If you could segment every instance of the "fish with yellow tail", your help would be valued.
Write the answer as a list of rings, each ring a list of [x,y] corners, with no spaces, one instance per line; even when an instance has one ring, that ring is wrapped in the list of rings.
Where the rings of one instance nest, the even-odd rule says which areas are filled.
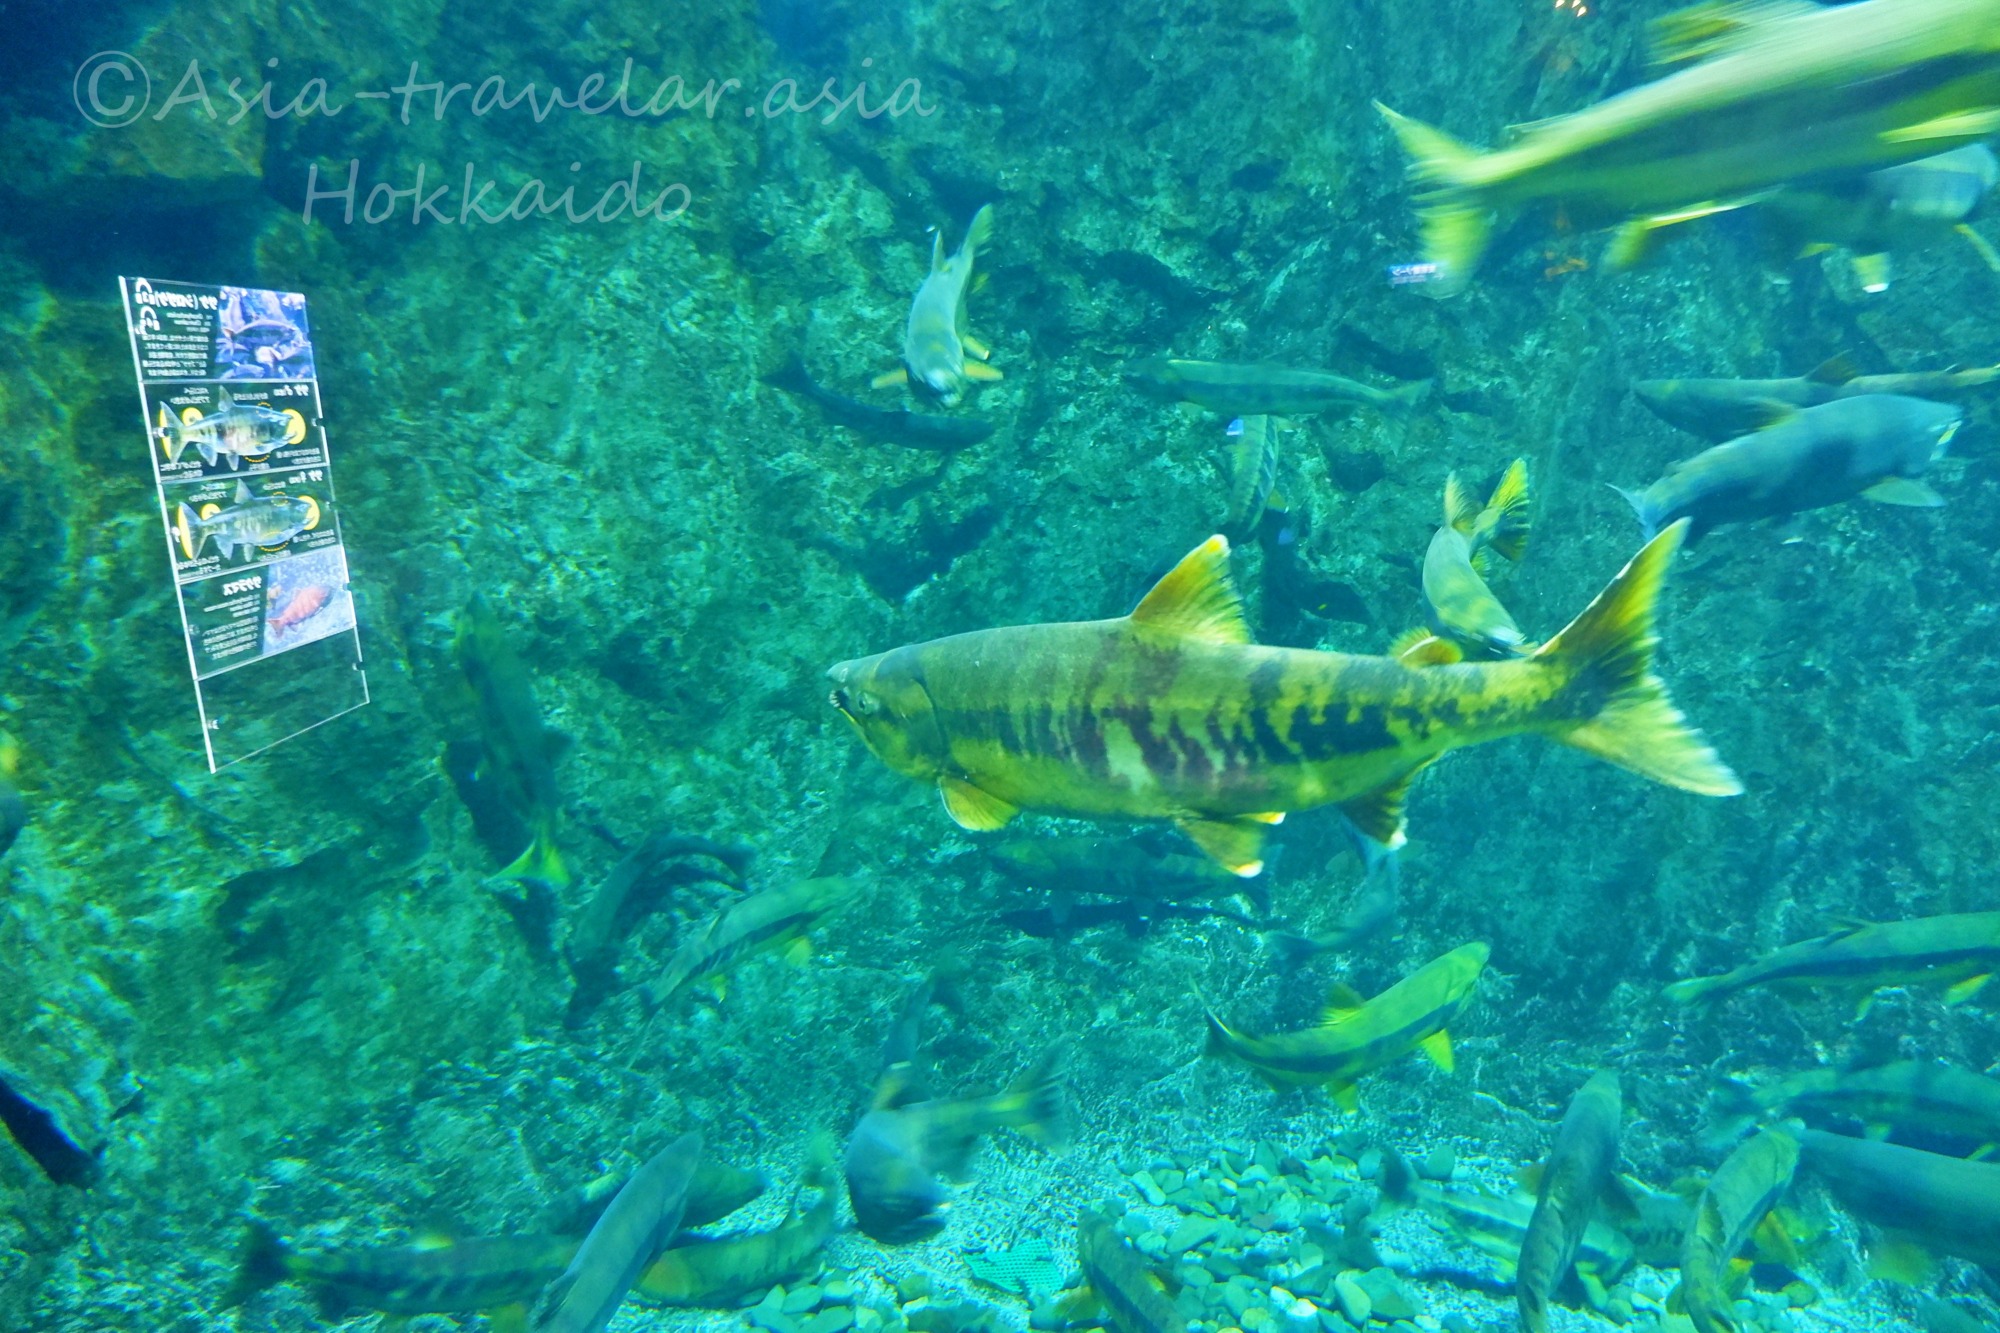
[[[991,351],[964,329],[966,305],[976,253],[992,236],[992,205],[982,206],[974,216],[957,252],[945,254],[943,232],[936,233],[930,271],[918,289],[907,321],[901,367],[875,378],[875,387],[904,383],[932,396],[945,408],[958,405],[971,383],[998,381],[1002,372],[987,364]]]
[[[1066,1297],[1060,1307],[1065,1313],[1081,1314],[1090,1309],[1101,1309],[1114,1333],[1186,1333],[1187,1325],[1160,1279],[1141,1256],[1119,1236],[1114,1219],[1092,1210],[1080,1216],[1078,1230],[1078,1265],[1085,1283]]]
[[[1520,1247],[1516,1288],[1519,1323],[1523,1333],[1549,1333],[1549,1301],[1570,1272],[1602,1198],[1612,1189],[1617,1156],[1622,1099],[1618,1077],[1614,1071],[1599,1070],[1574,1095],[1559,1127],[1549,1158],[1540,1171],[1535,1207]]]
[[[1392,658],[1254,645],[1227,569],[1229,543],[1216,535],[1191,552],[1123,618],[979,630],[838,664],[829,670],[830,701],[890,769],[938,788],[948,815],[968,830],[1000,829],[1023,809],[1108,819],[1170,819],[1221,865],[1246,878],[1262,871],[1265,834],[1288,812],[1335,804],[1363,836],[1390,851],[1403,843],[1403,804],[1414,774],[1450,749],[1520,734],[1541,734],[1673,787],[1710,795],[1738,794],[1740,782],[1674,706],[1653,667],[1655,601],[1686,528],[1676,524],[1648,543],[1577,619],[1528,657],[1502,662],[1413,667]]]
[[[818,1189],[820,1198],[812,1207],[801,1212],[796,1195],[785,1219],[769,1230],[715,1239],[697,1238],[665,1250],[642,1271],[632,1290],[633,1299],[645,1304],[672,1307],[734,1308],[742,1298],[803,1274],[837,1228],[837,1191],[833,1188],[831,1146],[816,1142],[800,1189]]]
[[[1976,143],[2000,128],[2000,0],[1872,0],[1827,7],[1776,1],[1762,4],[1702,4],[1657,21],[1654,40],[1662,63],[1688,66],[1579,111],[1523,126],[1505,147],[1483,152],[1377,104],[1412,160],[1411,176],[1430,189],[1421,201],[1425,257],[1439,267],[1431,290],[1443,296],[1463,289],[1484,253],[1498,218],[1532,211],[1558,212],[1575,228],[1625,225],[1613,259],[1635,259],[1658,229],[1760,201],[1786,182],[1852,175]]]
[[[1482,507],[1453,474],[1446,482],[1444,519],[1427,550],[1422,570],[1422,586],[1429,624],[1434,632],[1477,658],[1520,657],[1529,651],[1525,635],[1485,581],[1492,552],[1516,562],[1523,553],[1530,530],[1526,460],[1515,459]]]
[[[1364,999],[1343,985],[1335,989],[1318,1027],[1260,1037],[1228,1027],[1212,1010],[1206,1010],[1209,1038],[1205,1054],[1233,1059],[1244,1064],[1275,1089],[1325,1084],[1342,1110],[1353,1111],[1358,1106],[1357,1080],[1417,1049],[1448,1073],[1454,1066],[1447,1026],[1467,1004],[1489,957],[1489,945],[1476,941],[1450,951],[1372,999]]]
[[[1854,923],[1823,936],[1789,945],[1726,973],[1682,980],[1665,988],[1665,997],[1683,1005],[1717,999],[1751,987],[1769,986],[1811,994],[1842,990],[1856,996],[1864,1014],[1875,992],[1882,988],[1927,982],[1947,983],[1947,1003],[1961,1003],[1980,991],[2000,965],[2000,911],[1943,915],[1876,924]]]
[[[1736,1149],[1714,1173],[1699,1198],[1681,1251],[1681,1284],[1669,1307],[1679,1304],[1699,1333],[1735,1333],[1737,1327],[1732,1311],[1735,1280],[1748,1271],[1749,1264],[1736,1265],[1737,1257],[1789,1189],[1799,1160],[1801,1126],[1768,1127]]]

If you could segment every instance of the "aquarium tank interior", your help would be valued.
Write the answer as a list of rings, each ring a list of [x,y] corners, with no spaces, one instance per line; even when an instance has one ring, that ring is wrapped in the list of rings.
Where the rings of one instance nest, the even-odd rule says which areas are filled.
[[[1257,0],[1082,4],[1043,0],[379,0],[0,0],[0,1329],[8,1333],[696,1333],[1964,1333],[2000,1324],[2000,607],[2000,0]]]

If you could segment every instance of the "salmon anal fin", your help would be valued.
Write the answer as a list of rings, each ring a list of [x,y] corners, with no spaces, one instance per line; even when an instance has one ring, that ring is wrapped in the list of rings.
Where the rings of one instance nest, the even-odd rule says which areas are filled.
[[[1184,817],[1175,821],[1178,827],[1207,854],[1231,873],[1243,878],[1251,878],[1262,872],[1264,864],[1261,853],[1268,826],[1252,818],[1226,819],[1208,819]]]
[[[944,807],[948,815],[963,828],[974,831],[993,831],[1005,826],[1018,812],[1018,808],[985,792],[961,778],[946,777],[939,780],[939,789]]]
[[[1452,1073],[1455,1069],[1455,1060],[1448,1031],[1444,1029],[1440,1029],[1418,1042],[1418,1049],[1440,1069],[1446,1073]]]
[[[1428,765],[1428,761],[1396,781],[1349,801],[1340,803],[1339,808],[1358,833],[1376,843],[1385,851],[1394,851],[1405,845],[1404,816],[1407,797],[1416,776]]]
[[[964,363],[963,372],[965,379],[981,382],[997,382],[1005,377],[1000,370],[981,361],[976,360]]]

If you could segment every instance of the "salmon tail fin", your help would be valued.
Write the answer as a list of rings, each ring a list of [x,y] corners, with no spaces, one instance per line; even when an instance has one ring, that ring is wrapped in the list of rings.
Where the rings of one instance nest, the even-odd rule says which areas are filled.
[[[1205,1057],[1220,1058],[1232,1057],[1234,1053],[1226,1027],[1204,1000],[1204,1014],[1207,1026],[1207,1037],[1203,1053]]]
[[[1659,783],[1706,795],[1740,795],[1743,784],[1673,704],[1662,681],[1652,670],[1656,602],[1670,562],[1685,538],[1688,522],[1682,519],[1651,540],[1575,620],[1539,649],[1531,660],[1546,663],[1566,676],[1562,697],[1589,711],[1580,721],[1557,725],[1552,737]]]
[[[1530,499],[1526,460],[1518,457],[1509,466],[1487,502],[1482,519],[1482,548],[1494,551],[1510,562],[1517,562],[1521,559],[1531,532]]]
[[[257,1294],[291,1277],[289,1262],[292,1253],[272,1227],[260,1221],[251,1221],[238,1259],[238,1268],[231,1285],[221,1301],[224,1308],[240,1306]]]
[[[1446,525],[1458,532],[1469,537],[1479,516],[1480,507],[1455,472],[1447,475],[1444,493],[1444,521]]]
[[[547,821],[538,821],[533,839],[528,848],[512,863],[499,872],[501,877],[518,880],[538,880],[557,888],[568,885],[571,877],[554,844],[552,833]]]
[[[1067,1061],[1064,1049],[1059,1045],[1050,1048],[1008,1088],[1008,1094],[1018,1105],[1017,1118],[1011,1122],[1018,1131],[1045,1148],[1058,1150],[1069,1146],[1072,1130],[1067,1088]]]
[[[1488,246],[1492,221],[1491,210],[1469,199],[1440,199],[1423,207],[1420,214],[1426,258],[1439,266],[1439,273],[1429,289],[1439,295],[1450,295],[1462,290]],[[1469,189],[1466,179],[1470,166],[1480,158],[1479,152],[1433,127],[1400,114],[1377,101],[1376,106],[1411,159],[1410,174],[1418,182],[1448,189]]]
[[[971,220],[959,251],[969,261],[973,259],[977,252],[987,247],[993,232],[993,208],[990,203],[981,206]]]
[[[1435,385],[1434,379],[1427,378],[1401,385],[1394,389],[1386,391],[1384,404],[1394,415],[1406,416],[1429,400]]]

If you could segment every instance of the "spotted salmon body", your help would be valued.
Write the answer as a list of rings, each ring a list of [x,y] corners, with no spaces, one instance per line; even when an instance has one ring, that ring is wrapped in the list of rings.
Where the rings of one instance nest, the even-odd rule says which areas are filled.
[[[1396,659],[1252,645],[1227,571],[1228,543],[1214,536],[1178,564],[1126,618],[990,629],[914,645],[832,667],[832,702],[891,769],[938,786],[949,814],[968,829],[1000,828],[1022,808],[1101,818],[1171,819],[1214,859],[1241,876],[1260,872],[1262,836],[1287,812],[1337,803],[1364,836],[1393,849],[1402,842],[1402,803],[1412,776],[1449,749],[1526,732],[1544,733],[1665,783],[1708,794],[1734,794],[1741,786],[1699,735],[1686,726],[1650,669],[1653,601],[1684,530],[1676,526],[1648,545],[1580,618],[1529,657],[1511,661],[1415,667]]]

